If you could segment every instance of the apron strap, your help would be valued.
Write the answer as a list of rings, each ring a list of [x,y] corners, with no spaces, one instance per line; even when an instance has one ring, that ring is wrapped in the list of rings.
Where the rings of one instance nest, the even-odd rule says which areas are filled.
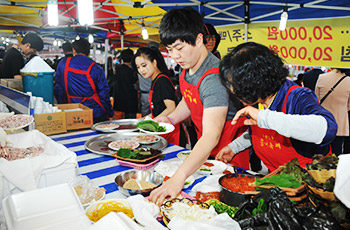
[[[66,62],[65,65],[64,76],[65,84],[67,99],[68,103],[71,103],[71,98],[82,99],[81,103],[82,103],[88,99],[92,99],[96,101],[96,103],[100,105],[103,110],[107,113],[107,111],[102,104],[99,95],[97,94],[96,87],[96,86],[92,78],[90,73],[92,68],[95,64],[95,62],[92,62],[88,68],[87,70],[80,70],[70,67],[69,66],[71,59],[71,57],[68,57]],[[68,90],[68,72],[70,72],[86,76],[89,83],[93,90],[93,95],[89,97],[85,97],[75,96],[69,95]]]
[[[286,108],[287,100],[291,91],[297,88],[302,88],[302,87],[295,85],[294,85],[290,87],[287,92],[283,103],[282,110],[283,113],[286,113]]]

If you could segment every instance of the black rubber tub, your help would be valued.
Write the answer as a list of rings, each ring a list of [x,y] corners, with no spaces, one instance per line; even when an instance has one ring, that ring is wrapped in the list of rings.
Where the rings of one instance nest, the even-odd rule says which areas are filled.
[[[229,178],[238,177],[237,174],[227,174],[219,178],[219,183],[222,189],[220,193],[220,201],[228,205],[238,207],[244,202],[249,199],[252,195],[246,195],[248,194],[233,191],[227,188],[222,185],[222,182],[224,178]],[[240,174],[241,178],[242,176],[245,177],[254,178],[254,176]]]

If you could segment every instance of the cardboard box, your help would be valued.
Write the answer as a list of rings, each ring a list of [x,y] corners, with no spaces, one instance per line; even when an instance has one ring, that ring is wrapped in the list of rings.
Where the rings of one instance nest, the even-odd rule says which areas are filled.
[[[78,103],[74,103],[72,104],[57,104],[56,106],[60,109],[65,112],[66,116],[66,126],[67,130],[73,130],[78,129],[91,128],[93,124],[93,110],[84,105]]]
[[[36,114],[34,115],[35,121],[35,128],[41,132],[47,135],[62,133],[63,133],[67,132],[66,123],[66,116],[65,112],[56,112],[56,113]]]
[[[8,79],[4,78],[6,79],[1,79],[0,84],[13,89],[23,92],[23,88],[22,79],[12,79],[10,78]]]

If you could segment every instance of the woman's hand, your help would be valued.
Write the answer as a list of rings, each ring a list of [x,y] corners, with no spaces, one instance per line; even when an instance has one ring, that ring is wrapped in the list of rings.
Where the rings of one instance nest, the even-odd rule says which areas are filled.
[[[235,154],[234,153],[229,146],[226,146],[222,148],[216,156],[215,159],[221,161],[225,163],[229,163],[231,161]]]
[[[154,121],[159,122],[170,123],[171,125],[171,121],[168,117],[164,116],[157,116],[154,120]]]
[[[173,176],[165,182],[158,188],[152,191],[149,198],[150,201],[155,203],[159,206],[162,205],[165,199],[171,199],[176,198],[181,191],[183,187],[185,182],[180,179],[178,179],[174,176]]]
[[[242,117],[247,117],[249,116],[251,118],[246,119],[244,122],[245,125],[257,125],[259,110],[251,106],[248,106],[238,111],[234,117],[231,123],[232,125],[236,124],[238,120]]]

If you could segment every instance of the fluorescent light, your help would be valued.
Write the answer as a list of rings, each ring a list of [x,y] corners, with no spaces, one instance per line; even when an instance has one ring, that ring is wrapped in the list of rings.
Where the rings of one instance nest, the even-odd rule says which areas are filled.
[[[94,17],[93,4],[93,0],[79,0],[77,1],[78,9],[78,13],[79,23],[82,25],[92,25],[94,22]]]
[[[58,7],[57,0],[48,0],[47,3],[48,20],[48,24],[51,26],[57,26],[58,24]]]
[[[53,45],[56,46],[57,46],[58,43],[56,39],[53,41]]]
[[[279,26],[279,30],[284,31],[286,28],[287,21],[288,19],[288,15],[287,11],[283,11],[283,13],[281,15],[280,25]]]
[[[60,46],[62,46],[62,41],[60,40],[59,39],[57,45]]]
[[[142,37],[145,41],[146,40],[149,38],[148,32],[145,26],[143,24],[142,29]]]
[[[89,43],[93,43],[94,42],[94,38],[92,34],[89,34],[88,39]]]

